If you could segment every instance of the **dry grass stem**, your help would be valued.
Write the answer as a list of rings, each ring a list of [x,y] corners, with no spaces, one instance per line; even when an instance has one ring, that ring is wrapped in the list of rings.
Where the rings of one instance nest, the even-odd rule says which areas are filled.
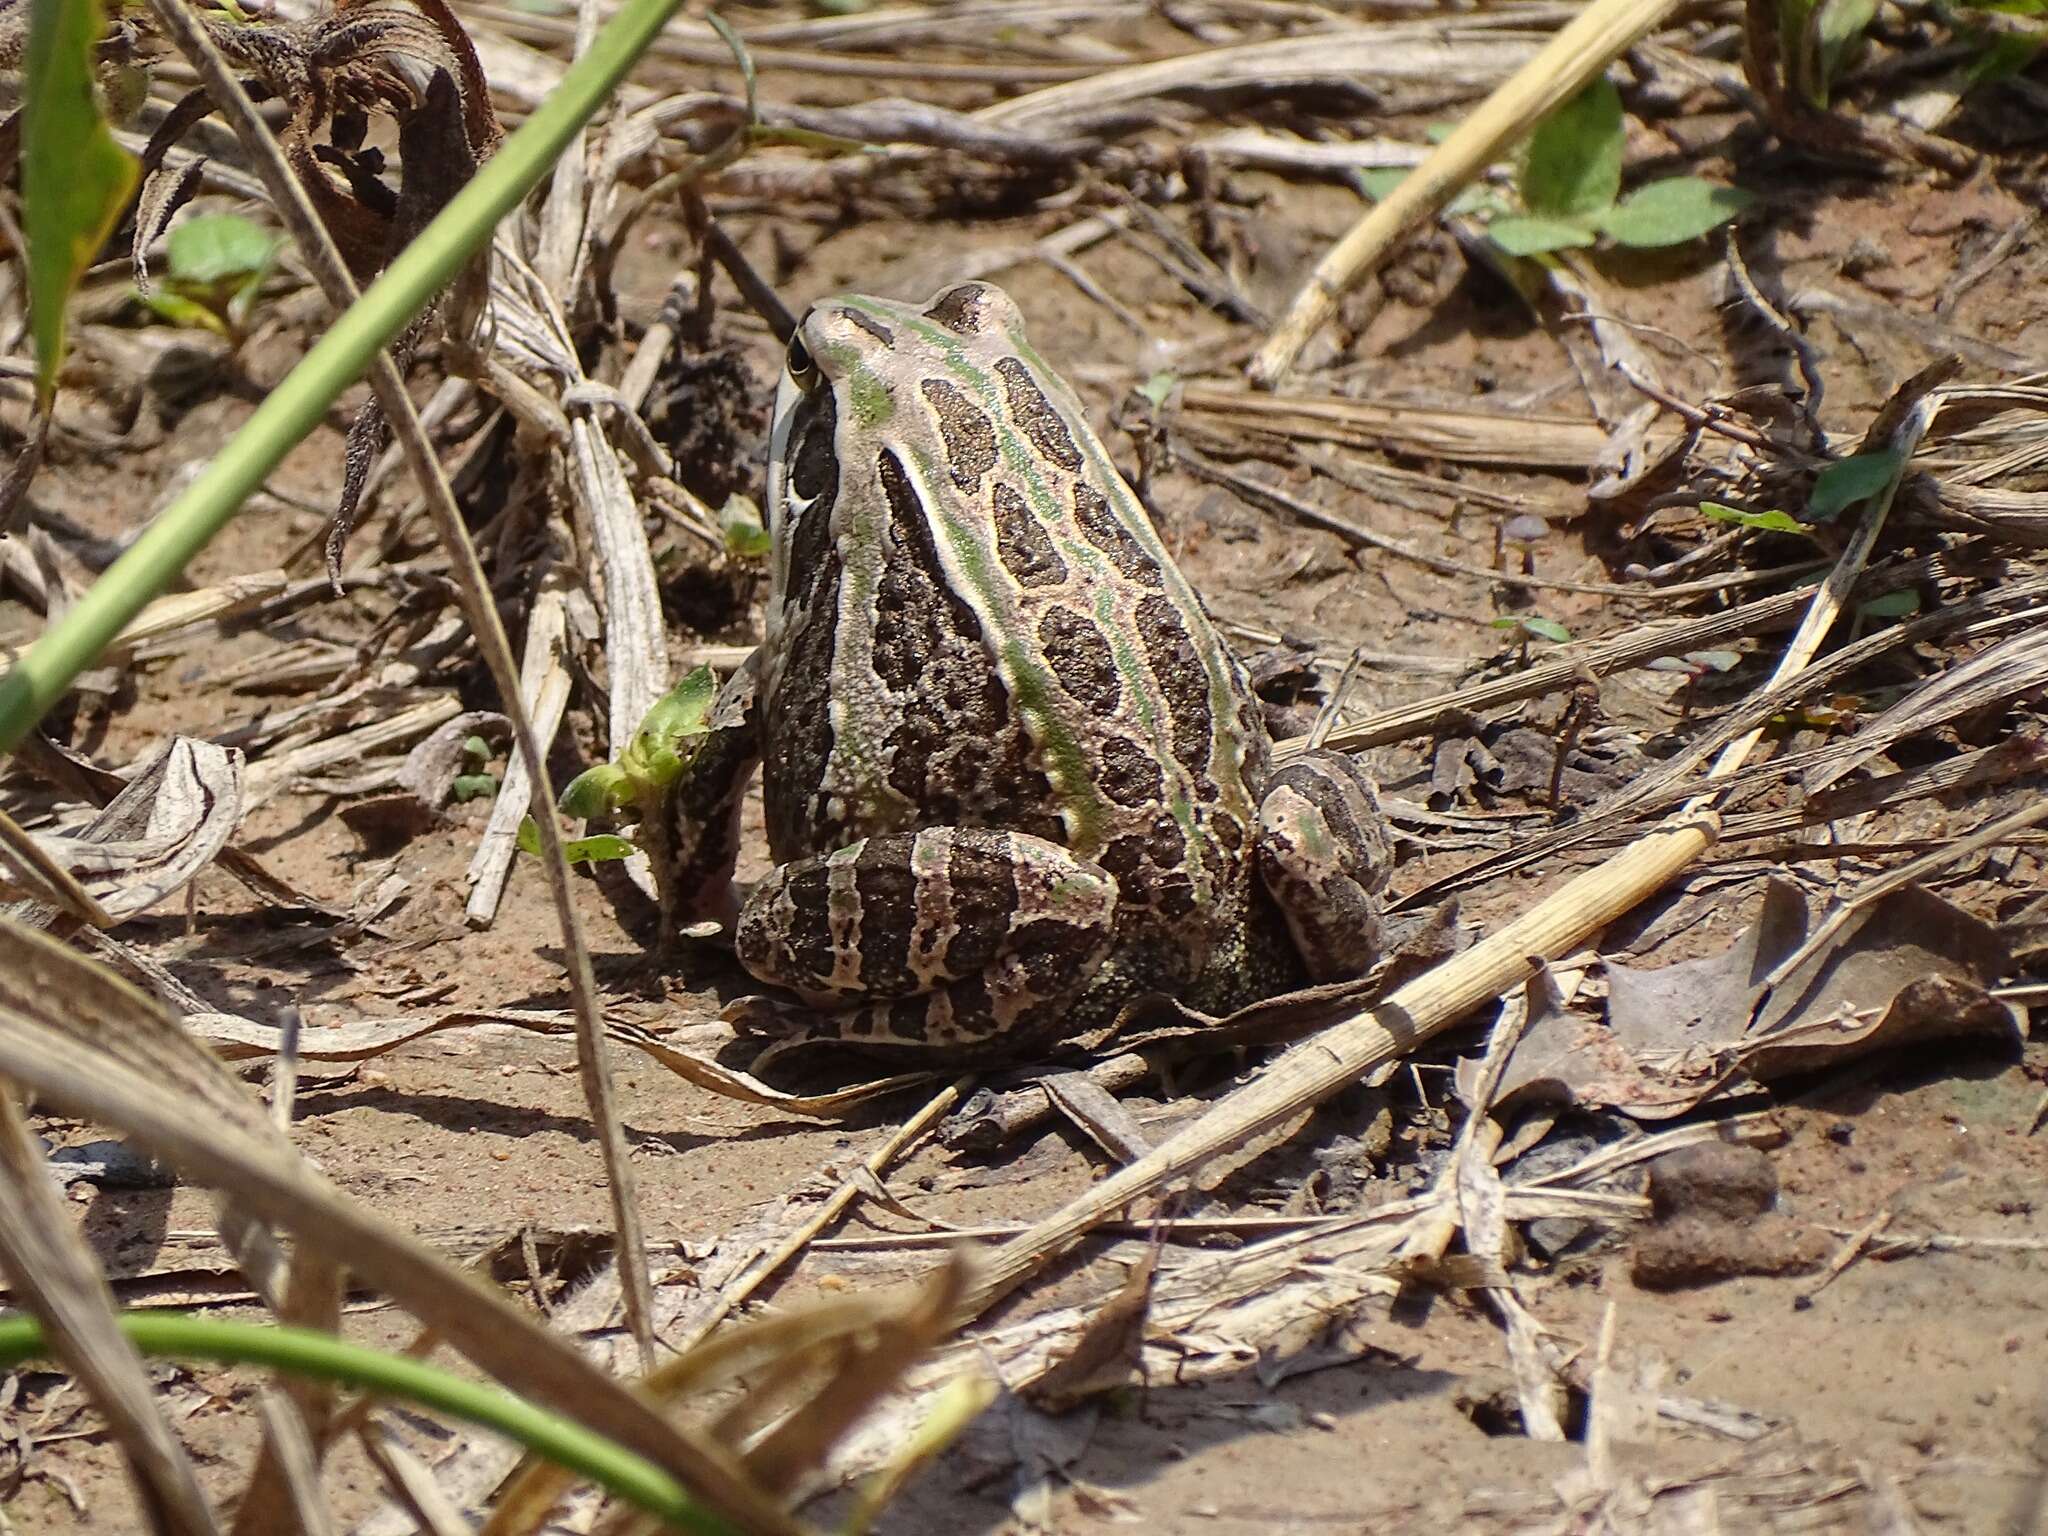
[[[650,1289],[631,1172],[613,1098],[596,986],[584,945],[553,810],[554,792],[539,739],[520,702],[518,677],[507,637],[457,503],[392,357],[382,352],[370,370],[371,386],[411,466],[453,569],[464,612],[509,719],[531,781],[532,806],[562,935],[579,1035],[579,1066],[603,1156],[619,1240],[628,1265],[627,1315],[645,1357],[652,1358]],[[157,19],[204,80],[208,94],[229,117],[244,148],[259,168],[271,200],[335,312],[342,312],[359,296],[349,268],[269,130],[192,13],[175,0],[150,0]]]
[[[13,1087],[0,1072],[0,1262],[16,1295],[41,1322],[52,1354],[84,1385],[127,1458],[138,1501],[153,1526],[171,1536],[219,1536],[220,1529],[188,1456],[163,1417],[139,1352],[118,1329],[113,1298],[92,1252],[74,1226],[50,1172],[35,1145]]]

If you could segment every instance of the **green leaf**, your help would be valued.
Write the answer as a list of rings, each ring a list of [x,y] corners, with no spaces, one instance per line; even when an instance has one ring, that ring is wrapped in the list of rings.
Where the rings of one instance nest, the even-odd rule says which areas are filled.
[[[1693,240],[1733,218],[1754,202],[1753,196],[1742,189],[1691,177],[1674,177],[1646,184],[1594,219],[1601,229],[1620,245],[1638,248],[1671,246]]]
[[[137,180],[138,161],[114,140],[94,86],[93,53],[105,26],[98,0],[30,0],[20,135],[23,235],[27,245],[30,310],[37,355],[36,389],[38,402],[46,407],[52,398],[65,347],[65,311],[70,294],[107,239]]]
[[[698,666],[648,711],[618,763],[637,796],[645,796],[674,784],[686,763],[679,749],[686,740],[702,735],[708,730],[708,717],[717,693],[716,679],[708,666]]]
[[[1818,83],[1824,95],[1838,78],[1876,13],[1877,0],[1823,0],[1814,20],[1816,53],[1820,77]]]
[[[266,272],[280,242],[266,230],[248,219],[230,214],[212,214],[189,217],[173,229],[166,246],[169,274],[174,280],[195,285],[212,285],[235,282]]]
[[[1867,619],[1898,618],[1920,611],[1922,604],[1918,590],[1908,588],[1882,595],[1859,605],[1859,614]]]
[[[1964,70],[1962,88],[1965,92],[2016,76],[2030,67],[2047,39],[2011,33],[1972,34],[1973,41],[1979,42],[1980,50]],[[2048,7],[2048,0],[2039,0],[2044,7]]]
[[[192,298],[160,289],[139,297],[152,312],[170,324],[187,328],[206,329],[224,337],[230,335],[230,328],[215,308]]]
[[[465,761],[479,769],[490,761],[493,754],[489,742],[480,735],[472,734],[465,738],[460,750]]]
[[[1476,181],[1460,189],[1443,210],[1443,217],[1462,217],[1483,213],[1506,215],[1510,210],[1498,192],[1484,181]],[[1364,193],[1376,202],[1383,201],[1412,173],[1412,167],[1377,167],[1357,172],[1357,181]]]
[[[1137,392],[1155,409],[1162,407],[1179,381],[1175,374],[1163,371],[1155,373],[1139,386]]]
[[[1812,522],[1830,522],[1848,507],[1879,493],[1888,485],[1899,467],[1900,459],[1895,449],[1854,455],[1828,465],[1816,478],[1807,509],[1808,520]]]
[[[629,840],[613,834],[600,834],[594,836],[563,841],[564,859],[571,864],[618,861],[629,858],[639,850]],[[515,842],[521,851],[537,856],[542,852],[539,834],[532,817],[523,818]]]
[[[1494,628],[1521,632],[1524,636],[1538,638],[1557,643],[1569,641],[1571,637],[1570,631],[1557,622],[1535,615],[1510,615],[1495,618],[1490,624]]]
[[[1811,529],[1781,510],[1753,512],[1710,501],[1700,503],[1700,513],[1712,520],[1730,523],[1760,531],[1811,535]]]
[[[1383,201],[1412,173],[1412,167],[1374,167],[1358,172],[1358,181],[1364,192],[1376,202]]]
[[[1617,88],[1603,75],[1543,119],[1533,130],[1518,185],[1525,208],[1533,215],[1569,221],[1597,214],[1611,206],[1619,192],[1625,135],[1622,106]]]
[[[604,763],[585,770],[565,785],[558,795],[557,806],[565,814],[586,820],[623,809],[632,803],[632,787],[625,771],[617,765]]]
[[[772,540],[764,526],[758,507],[750,497],[736,493],[728,497],[719,514],[721,534],[728,554],[745,559],[763,559],[771,552]]]
[[[1596,233],[1582,225],[1543,217],[1512,215],[1493,219],[1487,226],[1487,235],[1494,244],[1511,256],[1530,256],[1561,249],[1589,246],[1595,243]]]
[[[167,275],[164,287],[176,298],[211,312],[205,317],[182,305],[157,303],[151,294],[151,308],[176,323],[202,325],[232,338],[241,334],[281,242],[263,227],[236,215],[202,215],[182,222],[167,240]]]
[[[499,781],[494,775],[482,773],[457,776],[452,782],[451,790],[452,798],[458,803],[494,797],[499,787]]]

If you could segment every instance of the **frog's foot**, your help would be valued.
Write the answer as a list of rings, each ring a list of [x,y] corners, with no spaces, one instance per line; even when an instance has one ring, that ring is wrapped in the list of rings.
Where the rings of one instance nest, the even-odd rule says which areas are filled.
[[[1106,870],[1047,840],[1021,833],[977,829],[937,828],[863,839],[827,854],[782,865],[751,893],[739,917],[735,947],[752,975],[789,990],[824,1013],[802,1033],[875,1048],[967,1053],[996,1050],[1004,1039],[1050,1035],[1110,951],[1118,892]],[[766,1012],[735,1004],[741,1023],[771,1026],[785,1010],[771,1003]]]
[[[1318,750],[1304,753],[1272,774],[1262,801],[1256,851],[1260,879],[1281,912],[1311,978],[1319,983],[1362,975],[1382,953],[1383,941],[1379,896],[1387,882],[1392,860],[1376,788],[1367,772],[1345,753]]]

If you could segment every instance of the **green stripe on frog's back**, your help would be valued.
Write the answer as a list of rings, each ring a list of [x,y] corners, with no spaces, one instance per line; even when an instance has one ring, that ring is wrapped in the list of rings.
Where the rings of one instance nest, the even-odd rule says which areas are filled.
[[[855,826],[889,826],[904,822],[916,809],[888,783],[884,769],[893,722],[875,704],[876,681],[873,639],[886,542],[887,506],[877,484],[875,460],[868,447],[897,415],[897,402],[886,380],[877,377],[857,348],[824,348],[826,364],[845,370],[848,411],[835,421],[834,452],[842,487],[833,516],[850,524],[834,541],[842,569],[832,657],[830,780],[824,787],[846,799],[850,809],[844,820]],[[860,493],[847,494],[849,480],[861,483]],[[848,614],[859,615],[859,622],[846,622]]]
[[[1145,515],[1090,427],[1079,399],[1013,327],[978,348],[1002,353],[984,369],[958,334],[918,316],[890,313],[886,323],[909,330],[973,395],[973,404],[994,434],[999,464],[1069,568],[1079,567],[1096,593],[1091,619],[1121,680],[1121,703],[1104,721],[1147,743],[1165,781],[1164,803],[1189,843],[1189,861],[1198,887],[1207,887],[1195,803],[1204,794],[1244,824],[1251,811],[1241,778],[1244,763],[1236,679],[1226,652]],[[986,533],[994,518],[977,497],[977,526],[971,532],[982,579],[976,583],[987,616],[1012,633],[1029,634],[1019,594]],[[1149,612],[1157,641],[1183,671],[1187,660],[1199,662],[1206,697],[1188,697],[1186,677],[1179,678],[1175,720],[1168,724],[1160,667],[1132,626],[1140,612]],[[1079,526],[1083,498],[1116,525],[1116,531]],[[1159,588],[1164,601],[1139,604],[1133,600],[1133,583]],[[1027,684],[1034,696],[1048,669],[1034,665]],[[1035,697],[1028,701],[1038,719],[1058,718]],[[956,540],[968,534],[956,522],[950,534]],[[932,479],[937,505],[947,493]],[[1063,496],[1057,478],[1070,480]]]
[[[1088,425],[1081,403],[1071,387],[1021,336],[1013,339],[1018,353],[1041,381],[1049,382],[1057,392],[1054,400],[1065,406],[1079,429],[1078,446],[1093,474],[1091,482],[1104,489],[1120,522],[1161,570],[1169,597],[1182,614],[1200,620],[1189,626],[1191,639],[1207,673],[1210,708],[1219,733],[1212,746],[1212,766],[1220,753],[1228,757],[1216,775],[1226,787],[1241,784],[1245,748],[1239,723],[1240,685],[1226,645],[1207,618],[1206,610],[1167,550],[1151,520]],[[1249,816],[1249,797],[1237,808]]]
[[[1059,794],[1070,846],[1087,857],[1101,844],[1104,809],[1085,752],[1053,703],[1054,679],[1037,648],[1016,638],[1023,625],[1015,590],[997,558],[988,519],[962,517],[952,510],[962,499],[949,491],[926,450],[909,445],[907,467],[921,503],[931,515],[934,548],[939,552],[955,588],[981,621],[986,641],[1014,705],[1044,757],[1044,769]]]

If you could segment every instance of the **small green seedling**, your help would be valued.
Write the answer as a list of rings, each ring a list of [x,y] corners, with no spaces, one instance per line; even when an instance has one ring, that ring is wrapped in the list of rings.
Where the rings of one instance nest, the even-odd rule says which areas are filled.
[[[1778,0],[1776,17],[1779,49],[1787,86],[1814,108],[1827,109],[1840,79],[1859,62],[1865,50],[1866,35],[1879,10],[1877,0]],[[2031,66],[2048,37],[2033,27],[2048,11],[2048,0],[1953,0],[1953,4],[1935,7],[1935,14],[1948,24],[1968,52],[1962,65],[1948,78],[1947,87],[1963,93],[2017,75]],[[1970,12],[2007,18],[2001,25],[1972,25]]]
[[[1491,627],[1513,632],[1519,643],[1518,665],[1527,666],[1531,647],[1534,642],[1564,643],[1572,639],[1569,630],[1554,621],[1536,615],[1520,614],[1497,617],[1491,621]]]
[[[719,514],[720,529],[727,553],[740,559],[759,560],[768,556],[773,541],[764,525],[758,506],[750,497],[737,493],[728,497]]]
[[[1902,618],[1920,611],[1922,606],[1921,596],[1917,590],[1907,588],[1873,598],[1859,605],[1858,612],[1861,617],[1868,619]]]
[[[1690,714],[1697,687],[1706,677],[1732,671],[1743,660],[1741,652],[1726,650],[1700,650],[1679,655],[1655,658],[1643,664],[1646,670],[1680,674],[1684,681],[1681,693],[1681,714]]]
[[[1137,393],[1155,410],[1161,409],[1178,384],[1179,378],[1171,372],[1160,371],[1153,374],[1137,387]]]
[[[1645,663],[1645,669],[1682,674],[1695,683],[1706,676],[1733,670],[1742,660],[1741,653],[1727,650],[1701,650],[1680,655],[1655,658]]]
[[[1827,108],[1836,81],[1857,60],[1863,50],[1865,34],[1877,11],[1877,0],[1780,0],[1778,7],[1779,47],[1787,84],[1815,108]]]
[[[1699,509],[1702,515],[1710,520],[1728,523],[1760,532],[1786,533],[1811,536],[1812,529],[1782,510],[1755,512],[1712,501],[1702,501]]]
[[[1509,255],[1526,256],[1594,244],[1602,237],[1627,248],[1656,248],[1686,243],[1733,219],[1754,200],[1742,189],[1691,177],[1662,178],[1621,196],[1625,123],[1619,91],[1603,76],[1537,124],[1523,158],[1517,184],[1523,212],[1498,214],[1486,226],[1490,240]]]
[[[206,329],[234,341],[247,334],[249,319],[261,287],[274,262],[280,244],[277,238],[254,222],[230,213],[190,217],[172,229],[166,247],[168,271],[161,287],[143,297],[153,311],[172,324]]]
[[[1883,492],[1892,482],[1900,467],[1898,451],[1888,449],[1855,455],[1829,464],[1816,475],[1803,519],[1781,510],[1752,511],[1712,501],[1702,501],[1698,509],[1705,518],[1757,531],[1814,536],[1815,525],[1832,523],[1847,509]]]
[[[716,697],[716,682],[708,666],[693,669],[673,690],[651,708],[619,759],[587,769],[562,789],[557,804],[563,813],[586,820],[599,816],[620,815],[641,823],[659,813],[663,795],[684,773],[709,729],[709,716]],[[604,862],[627,858],[638,851],[636,845],[622,836],[604,833],[567,842],[563,849],[570,862]],[[530,816],[523,820],[516,842],[523,851],[536,854],[541,850],[537,828]]]
[[[464,740],[461,750],[464,771],[452,780],[451,797],[458,803],[495,797],[501,784],[499,778],[487,770],[494,754],[490,746],[481,736],[471,735]]]

